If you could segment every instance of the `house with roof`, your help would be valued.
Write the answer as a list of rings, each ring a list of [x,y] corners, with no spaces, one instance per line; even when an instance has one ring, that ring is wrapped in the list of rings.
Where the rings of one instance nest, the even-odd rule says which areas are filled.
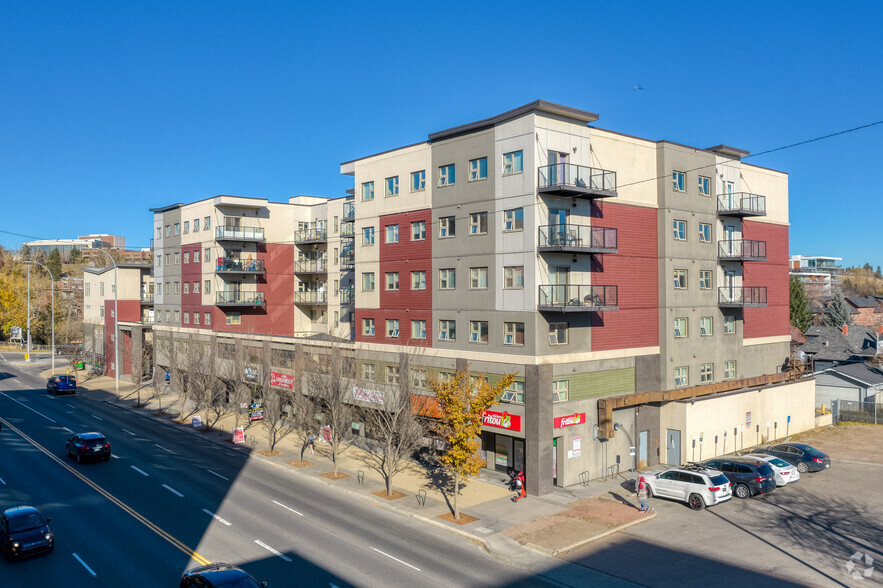
[[[853,296],[845,298],[846,302],[853,310],[852,316],[856,325],[861,325],[870,327],[874,327],[883,325],[883,298],[872,296]]]
[[[855,402],[868,402],[883,405],[883,370],[876,366],[861,362],[856,362],[834,366],[816,374],[816,406],[834,407],[836,402],[841,406],[844,401]]]
[[[797,348],[797,352],[802,352],[813,361],[815,374],[842,363],[857,362],[865,362],[877,356],[881,350],[880,338],[883,333],[883,327],[872,328],[859,325],[845,325],[841,328],[825,326],[813,326],[808,329],[805,334],[807,342]]]

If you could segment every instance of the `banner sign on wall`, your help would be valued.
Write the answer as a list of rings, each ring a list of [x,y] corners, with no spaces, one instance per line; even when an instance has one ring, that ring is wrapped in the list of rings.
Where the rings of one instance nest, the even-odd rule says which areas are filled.
[[[554,421],[554,428],[560,428],[582,424],[586,421],[586,413],[574,413],[576,414],[555,418]]]
[[[290,389],[293,389],[294,385],[294,377],[290,375],[271,371],[270,374],[270,385],[273,386],[282,387]]]
[[[507,412],[502,413],[491,411],[484,411],[483,415],[482,424],[485,426],[500,428],[508,430],[517,431],[521,431],[521,417],[518,415],[511,415]]]
[[[354,385],[353,392],[353,396],[355,400],[377,404],[384,404],[384,392],[376,390],[362,388]]]

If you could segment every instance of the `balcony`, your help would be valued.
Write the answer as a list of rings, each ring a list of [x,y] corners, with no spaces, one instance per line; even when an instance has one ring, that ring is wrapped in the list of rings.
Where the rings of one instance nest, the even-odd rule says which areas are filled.
[[[340,230],[340,238],[355,238],[354,227],[354,223],[349,222],[341,223]]]
[[[717,210],[719,215],[726,216],[744,217],[755,216],[766,216],[765,196],[743,192],[718,195],[718,203]]]
[[[327,273],[327,262],[325,258],[315,260],[305,259],[299,259],[295,261],[294,268],[294,272],[300,274],[322,274]]]
[[[767,287],[747,287],[727,286],[719,288],[719,295],[718,306],[723,307],[739,308],[756,307],[767,307]]]
[[[345,305],[354,304],[355,300],[355,288],[352,286],[345,288],[341,288],[339,291],[340,300],[340,304]]]
[[[240,290],[221,290],[216,293],[216,306],[265,306],[266,302],[264,292],[260,291]]]
[[[613,254],[617,253],[617,230],[612,228],[595,227],[569,224],[563,225],[541,225],[538,230],[538,251],[545,252],[582,253],[599,254],[608,253]]]
[[[354,202],[343,202],[343,208],[342,221],[355,221],[355,209]]]
[[[319,291],[298,291],[294,292],[294,304],[317,305],[327,305],[327,293],[324,289]]]
[[[568,312],[595,312],[611,310],[618,310],[618,286],[570,285],[540,285],[538,311]]]
[[[259,227],[245,227],[233,225],[225,225],[216,227],[215,241],[222,241],[245,242],[265,242],[264,229]]]
[[[564,163],[538,167],[538,192],[544,194],[585,198],[605,198],[617,196],[616,177],[616,172],[600,169]]]
[[[346,247],[341,250],[340,257],[340,264],[342,270],[351,270],[355,268],[355,252],[353,248]]]
[[[223,257],[225,258],[218,258],[216,268],[216,273],[221,274],[258,275],[264,274],[265,268],[263,259],[250,259],[246,258],[246,260]]]
[[[150,305],[154,304],[155,296],[153,292],[142,292],[140,297],[141,305]]]
[[[295,244],[302,244],[323,243],[327,243],[327,229],[323,227],[321,228],[301,229],[294,232],[294,240]]]
[[[766,245],[766,241],[744,240],[723,240],[718,242],[718,259],[722,261],[767,261]]]

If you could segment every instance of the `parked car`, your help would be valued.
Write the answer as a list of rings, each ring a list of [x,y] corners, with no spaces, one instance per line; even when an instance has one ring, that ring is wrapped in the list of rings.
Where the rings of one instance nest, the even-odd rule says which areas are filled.
[[[800,473],[817,472],[831,467],[831,461],[828,455],[804,443],[782,443],[760,450],[760,452],[778,457],[796,467]]]
[[[775,456],[766,454],[748,454],[746,457],[756,458],[767,462],[774,472],[776,484],[779,487],[799,481],[800,474],[796,467]]]
[[[650,472],[643,475],[648,487],[649,494],[656,497],[669,498],[685,502],[694,510],[700,510],[705,507],[715,505],[730,499],[732,495],[730,482],[720,471],[691,464],[671,469],[661,472]]]
[[[108,461],[111,456],[111,447],[110,443],[103,434],[96,432],[89,432],[76,435],[67,441],[66,446],[67,455],[74,457],[78,463],[91,459],[101,459]]]
[[[47,380],[47,392],[51,392],[58,396],[59,393],[70,394],[75,394],[77,390],[77,385],[76,376],[61,374],[56,374],[50,376]]]
[[[191,569],[185,572],[180,582],[180,588],[222,588],[255,588],[267,586],[267,582],[258,582],[253,577],[243,570],[231,564],[219,562]]]
[[[739,456],[728,456],[720,458],[716,458],[705,461],[701,463],[707,467],[720,470],[730,482],[735,496],[744,499],[753,496],[770,492],[776,488],[775,475],[769,464],[761,460]]]
[[[53,551],[54,547],[54,536],[48,525],[52,518],[44,518],[36,508],[29,506],[18,506],[4,511],[0,517],[0,547],[9,561],[34,554]]]

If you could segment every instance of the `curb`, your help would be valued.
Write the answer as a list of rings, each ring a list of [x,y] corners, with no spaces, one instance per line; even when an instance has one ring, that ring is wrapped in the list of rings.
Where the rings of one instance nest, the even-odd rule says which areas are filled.
[[[538,549],[547,554],[554,556],[580,547],[597,540],[617,532],[652,519],[657,516],[657,511],[652,511],[650,516],[646,516],[610,529],[602,533],[596,535],[589,538],[583,539],[565,547],[552,551],[544,550],[537,546],[532,548]]]

